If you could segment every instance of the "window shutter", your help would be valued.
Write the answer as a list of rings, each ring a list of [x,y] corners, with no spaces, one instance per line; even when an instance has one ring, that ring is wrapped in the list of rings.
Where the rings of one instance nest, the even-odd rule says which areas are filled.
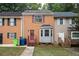
[[[9,38],[9,33],[7,33],[7,38]]]
[[[14,33],[14,37],[16,38],[16,33]]]
[[[4,17],[2,20],[3,23],[1,24],[4,25]]]
[[[16,26],[16,18],[14,18],[14,26]]]
[[[61,19],[57,18],[57,25],[60,25],[60,20]]]
[[[10,18],[8,18],[8,27],[10,24]]]
[[[32,17],[32,23],[34,23],[34,19],[35,19],[33,14]]]

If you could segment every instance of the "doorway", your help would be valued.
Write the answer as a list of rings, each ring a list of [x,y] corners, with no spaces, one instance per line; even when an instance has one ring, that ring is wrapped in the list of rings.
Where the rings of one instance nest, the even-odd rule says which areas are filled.
[[[52,41],[52,29],[48,29],[44,28],[46,29],[41,29],[40,32],[41,36],[40,34],[40,42],[43,43],[51,43]]]

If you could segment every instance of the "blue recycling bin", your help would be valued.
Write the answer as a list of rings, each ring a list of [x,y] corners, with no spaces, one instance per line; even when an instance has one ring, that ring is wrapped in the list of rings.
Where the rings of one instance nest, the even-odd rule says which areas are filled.
[[[26,39],[22,37],[20,37],[20,45],[26,45]]]

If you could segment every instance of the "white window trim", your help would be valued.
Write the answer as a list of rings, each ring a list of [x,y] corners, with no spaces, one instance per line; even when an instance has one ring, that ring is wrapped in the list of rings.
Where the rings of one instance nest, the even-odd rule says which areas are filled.
[[[71,35],[71,39],[79,39],[78,37],[72,37],[73,35],[72,34],[75,32],[75,33],[79,33],[79,31],[73,31],[72,30]]]

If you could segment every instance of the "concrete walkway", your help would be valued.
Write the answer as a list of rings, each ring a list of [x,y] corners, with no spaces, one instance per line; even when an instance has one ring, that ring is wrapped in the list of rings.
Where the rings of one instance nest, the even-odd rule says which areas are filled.
[[[32,54],[33,56],[34,46],[27,46],[21,55],[22,56],[32,56]]]

